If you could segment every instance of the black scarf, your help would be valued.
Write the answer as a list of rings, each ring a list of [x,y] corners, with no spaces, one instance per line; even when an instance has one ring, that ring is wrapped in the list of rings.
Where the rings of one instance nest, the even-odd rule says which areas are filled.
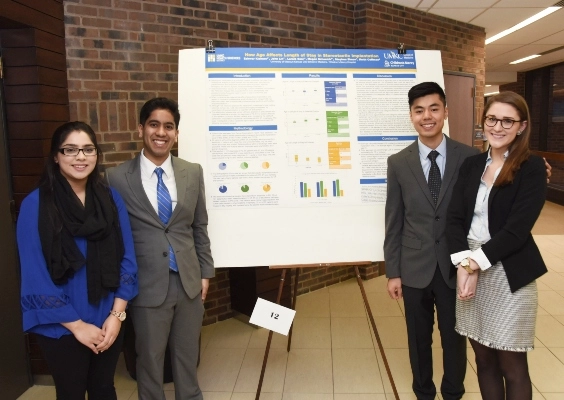
[[[55,284],[64,284],[79,269],[86,263],[87,275],[88,301],[92,304],[96,304],[111,291],[115,291],[120,285],[120,267],[124,252],[123,242],[117,209],[108,188],[100,184],[94,184],[88,178],[84,207],[67,180],[57,170],[52,192],[40,186],[39,193],[39,215],[38,226],[43,252],[51,278]],[[74,236],[87,238],[87,255],[86,260],[74,240]]]

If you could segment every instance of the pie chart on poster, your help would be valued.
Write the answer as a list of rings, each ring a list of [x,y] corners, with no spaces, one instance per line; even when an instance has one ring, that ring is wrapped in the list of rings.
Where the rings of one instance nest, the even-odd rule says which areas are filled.
[[[222,193],[226,193],[227,191],[227,187],[224,185],[223,185],[219,187],[219,191]]]
[[[246,193],[246,191],[247,193],[250,189],[248,185],[245,185],[241,186],[241,191]]]
[[[265,184],[263,187],[263,191],[265,192],[269,192],[271,190],[271,186],[269,184]]]
[[[240,165],[241,169],[247,169],[248,167],[248,163],[244,162],[243,161]]]
[[[227,164],[225,163],[220,163],[218,166],[220,170],[225,170],[227,168]]]
[[[270,165],[269,162],[266,161],[262,163],[262,168],[264,169],[268,169]]]

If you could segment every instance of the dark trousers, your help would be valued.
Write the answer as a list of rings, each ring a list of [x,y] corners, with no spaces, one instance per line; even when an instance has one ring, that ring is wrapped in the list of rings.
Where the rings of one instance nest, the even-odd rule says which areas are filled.
[[[114,384],[114,376],[118,359],[122,347],[124,327],[111,347],[102,353],[96,354],[77,340],[72,334],[63,336],[58,339],[49,338],[42,335],[37,335],[37,340],[53,377],[56,388],[57,400],[84,400],[87,391],[89,400],[117,400]]]
[[[432,337],[434,322],[434,309],[436,305],[437,317],[443,351],[443,363],[444,373],[440,389],[444,400],[460,399],[464,393],[464,380],[467,362],[466,353],[466,338],[456,333],[454,329],[456,320],[455,310],[456,290],[448,287],[443,278],[437,265],[433,279],[427,287],[421,289],[402,286],[406,317],[410,363],[413,375],[413,389],[418,399],[431,400],[436,397],[436,388],[433,381],[432,342]]]

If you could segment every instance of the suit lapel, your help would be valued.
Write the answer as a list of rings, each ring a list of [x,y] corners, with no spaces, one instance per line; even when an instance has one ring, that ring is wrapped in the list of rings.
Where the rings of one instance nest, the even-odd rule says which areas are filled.
[[[456,167],[458,164],[460,156],[460,152],[457,143],[445,136],[447,150],[445,168],[442,179],[441,188],[437,202],[437,207],[439,206],[445,195],[450,185],[453,181],[456,169]]]
[[[491,205],[494,198],[498,193],[500,189],[500,186],[493,186],[490,192],[488,199],[488,213],[491,209]],[[487,161],[487,157],[484,161],[483,169],[484,167],[485,169],[485,164]]]
[[[186,200],[186,195],[188,180],[187,173],[187,169],[180,166],[178,162],[174,162],[178,159],[173,156],[171,160],[175,178],[177,191],[177,203],[172,215],[169,221],[169,226],[176,217],[180,212]]]
[[[419,155],[418,140],[411,144],[408,148],[409,152],[406,156],[406,161],[412,172],[423,193],[433,207],[434,207],[434,202],[428,186],[428,184],[423,171]]]
[[[163,224],[147,196],[144,188],[142,182],[141,176],[140,157],[140,152],[131,164],[131,165],[126,176],[127,181],[131,191],[138,201],[148,214],[152,216],[159,224]]]

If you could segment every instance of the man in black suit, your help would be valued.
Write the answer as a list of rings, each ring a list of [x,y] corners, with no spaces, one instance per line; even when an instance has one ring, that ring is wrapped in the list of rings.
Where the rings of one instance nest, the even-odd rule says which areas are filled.
[[[444,373],[440,389],[444,400],[460,399],[465,392],[463,383],[466,369],[466,338],[455,333],[455,318],[456,276],[451,273],[452,266],[445,236],[447,210],[460,165],[468,156],[477,154],[478,150],[452,140],[443,134],[444,122],[448,116],[445,94],[442,88],[435,82],[423,82],[411,88],[408,94],[411,120],[419,136],[418,140],[388,159],[387,182],[387,198],[385,210],[385,231],[384,252],[389,295],[393,299],[404,298],[410,361],[413,377],[413,389],[418,399],[429,400],[436,398],[436,389],[433,382],[432,339],[435,306],[442,343]]]

